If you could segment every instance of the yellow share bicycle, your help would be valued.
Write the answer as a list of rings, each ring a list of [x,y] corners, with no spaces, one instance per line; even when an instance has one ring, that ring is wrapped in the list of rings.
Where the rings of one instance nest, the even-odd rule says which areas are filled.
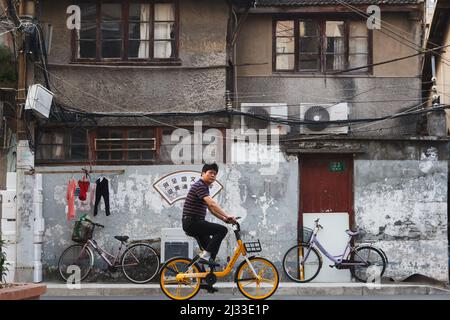
[[[221,278],[230,274],[238,258],[242,255],[244,259],[241,264],[237,267],[234,279],[240,292],[249,299],[258,300],[265,299],[271,296],[278,289],[279,279],[278,272],[273,263],[266,259],[261,257],[249,256],[249,253],[261,252],[261,246],[260,242],[242,242],[240,234],[240,225],[237,223],[232,227],[237,241],[237,246],[233,255],[224,270],[220,271],[214,271],[216,265],[204,264],[209,266],[209,271],[205,271],[202,265],[198,264],[199,257],[198,255],[192,259],[184,257],[175,257],[164,263],[160,270],[160,286],[165,295],[174,300],[187,300],[192,298],[198,293],[201,288],[206,289],[210,292],[214,292],[213,285],[217,282],[217,278]],[[201,250],[204,250],[201,246],[199,239],[195,237]]]

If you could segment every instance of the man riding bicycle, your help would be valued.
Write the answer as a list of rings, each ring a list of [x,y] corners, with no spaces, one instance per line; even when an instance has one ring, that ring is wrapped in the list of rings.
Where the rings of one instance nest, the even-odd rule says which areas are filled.
[[[214,266],[214,261],[219,250],[222,241],[229,230],[225,226],[218,224],[209,222],[205,220],[207,208],[219,219],[227,223],[236,223],[236,217],[228,215],[225,212],[209,194],[209,187],[215,182],[218,171],[218,165],[214,163],[212,164],[205,164],[202,169],[201,178],[191,186],[184,204],[183,210],[182,225],[184,231],[188,234],[199,239],[200,243],[205,250],[199,254],[200,258],[199,262],[206,263]]]

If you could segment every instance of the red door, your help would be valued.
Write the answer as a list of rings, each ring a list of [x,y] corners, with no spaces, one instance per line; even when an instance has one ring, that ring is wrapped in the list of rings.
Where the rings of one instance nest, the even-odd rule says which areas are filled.
[[[299,224],[301,227],[303,221],[302,216],[303,213],[322,213],[345,212],[349,212],[349,224],[351,227],[353,220],[353,190],[352,186],[353,166],[353,159],[351,155],[302,155],[300,159],[300,201]]]

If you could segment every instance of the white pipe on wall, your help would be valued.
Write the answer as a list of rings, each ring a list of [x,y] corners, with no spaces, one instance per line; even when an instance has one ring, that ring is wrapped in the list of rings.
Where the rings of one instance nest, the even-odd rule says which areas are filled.
[[[33,199],[33,203],[34,223],[33,227],[34,259],[33,268],[34,266],[33,276],[33,280],[35,283],[42,282],[42,247],[44,230],[43,205],[43,193],[42,174],[35,174],[35,181]]]

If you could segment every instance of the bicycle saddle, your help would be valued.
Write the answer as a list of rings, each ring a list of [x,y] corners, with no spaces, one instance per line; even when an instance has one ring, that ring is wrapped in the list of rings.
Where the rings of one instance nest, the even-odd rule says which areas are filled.
[[[115,236],[114,238],[122,242],[126,242],[129,238],[128,236]]]
[[[346,229],[346,233],[350,236],[354,236],[359,234],[359,233],[358,229],[357,231],[353,231],[348,229],[347,231]]]

